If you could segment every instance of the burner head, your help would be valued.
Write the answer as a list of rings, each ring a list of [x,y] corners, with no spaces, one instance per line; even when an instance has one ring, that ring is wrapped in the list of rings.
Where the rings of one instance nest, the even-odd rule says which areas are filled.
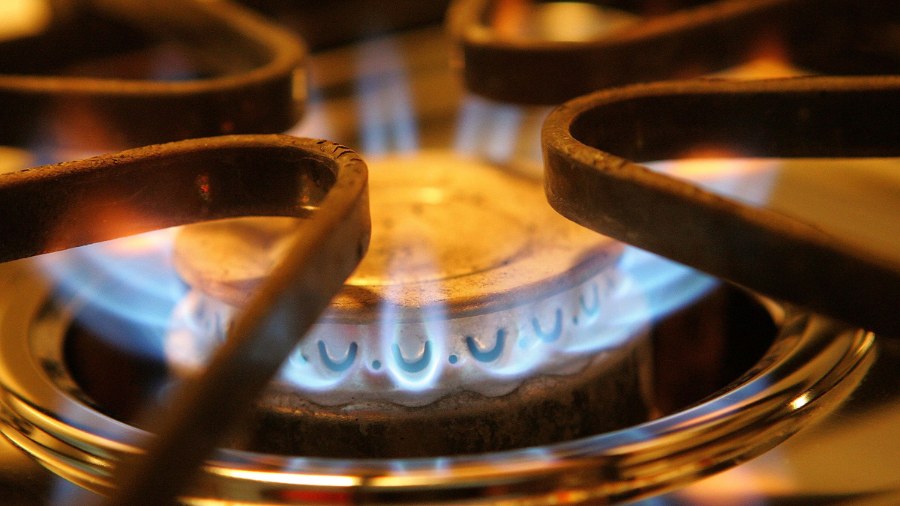
[[[629,280],[616,266],[623,247],[557,216],[546,203],[540,183],[504,173],[496,168],[439,151],[369,162],[373,235],[368,255],[311,334],[294,353],[262,405],[269,414],[266,450],[308,454],[374,456],[402,456],[478,452],[538,444],[602,431],[646,420],[647,344],[644,300],[629,291]],[[234,311],[276,260],[293,223],[289,220],[258,219],[212,223],[183,230],[175,242],[176,269],[193,289],[176,310],[175,322],[165,345],[174,367],[190,372],[222,338]],[[426,426],[436,442],[425,444],[418,438],[401,442]]]

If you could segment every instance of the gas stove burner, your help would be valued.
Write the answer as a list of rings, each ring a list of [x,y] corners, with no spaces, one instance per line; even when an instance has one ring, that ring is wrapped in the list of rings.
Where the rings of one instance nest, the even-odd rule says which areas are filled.
[[[597,354],[573,370],[560,369],[517,381],[514,391],[493,397],[462,392],[419,407],[373,400],[381,417],[361,408],[351,413],[305,399],[298,407],[296,394],[274,388],[263,399],[255,416],[231,442],[236,449],[219,451],[186,497],[201,500],[217,498],[291,501],[302,497],[352,497],[412,503],[449,497],[496,498],[498,478],[509,496],[524,494],[542,501],[557,492],[558,479],[581,476],[568,493],[624,499],[687,480],[770,447],[845,396],[868,364],[872,337],[789,311],[733,293],[724,311],[714,298],[698,302],[697,308],[654,325],[651,333],[637,332],[623,344]],[[35,270],[33,260],[4,265],[4,291],[21,295],[0,307],[0,379],[7,389],[3,399],[5,436],[52,471],[85,488],[106,493],[112,485],[110,470],[123,458],[140,452],[147,440],[137,409],[163,409],[163,396],[175,379],[159,357],[140,357],[104,343],[103,338],[77,322],[93,308],[77,292],[64,297]],[[602,326],[614,321],[617,290],[631,274],[619,246],[558,221],[575,246],[566,257],[557,251],[564,272],[534,280],[531,267],[519,274],[527,280],[512,301],[456,304],[447,298],[444,305],[461,311],[459,319],[479,318],[479,328],[493,329],[514,315],[533,331],[533,315],[554,316],[564,299],[577,302],[578,322],[586,325],[596,283],[600,310],[609,312],[591,335],[603,337]],[[529,209],[528,217],[552,231],[529,200],[541,194],[536,184],[439,153],[407,159],[406,171],[373,164],[374,209],[383,190],[408,215],[409,209],[440,200],[435,188],[454,195],[452,202],[467,202],[458,192],[480,179],[499,189],[498,205]],[[348,288],[376,287],[398,312],[400,328],[425,327],[402,312],[409,296],[391,299],[393,279],[382,281],[364,266]],[[480,363],[465,338],[466,350],[433,347],[432,360],[453,372]],[[699,342],[711,353],[714,372],[699,390],[686,395],[685,385],[698,385],[698,367],[683,367]],[[354,324],[346,315],[381,306],[356,297],[334,307],[321,326]],[[652,463],[673,451],[690,462],[673,474]],[[575,430],[555,422],[568,409],[580,417],[600,416]],[[486,264],[505,269],[525,247],[515,246]],[[393,355],[365,356],[357,343],[357,360],[367,369],[377,358],[385,372]],[[147,338],[129,321],[112,324],[133,341]],[[479,214],[491,207],[473,192],[479,230],[491,228]],[[201,282],[195,278],[195,291],[211,300],[218,285]],[[432,283],[433,276],[419,269],[404,284]],[[498,423],[484,431],[472,431],[471,418]],[[413,198],[393,198],[404,193],[401,174],[410,177]],[[117,375],[129,388],[110,390],[109,374]],[[310,440],[338,441],[313,449],[300,446]],[[469,439],[462,441],[429,436],[440,431]],[[650,339],[658,350],[655,361],[646,360]],[[564,337],[562,329],[556,341],[580,341],[577,332]],[[768,352],[762,353],[774,337],[773,322],[782,328]],[[653,294],[638,292],[638,305],[648,303]],[[570,305],[559,322],[573,325]],[[183,234],[180,247],[189,248],[193,236]],[[425,164],[435,170],[426,172],[411,170]],[[453,185],[453,176],[465,180],[464,186]],[[376,254],[371,261],[391,264]],[[390,218],[376,212],[376,222]],[[362,427],[355,419],[369,416]],[[646,388],[655,375],[655,388]],[[597,473],[598,464],[610,472]],[[421,208],[414,216],[428,216]]]
[[[681,349],[680,366],[687,363],[698,340],[713,349],[726,350],[711,361],[724,369],[708,390],[696,391],[689,397],[657,398],[662,417],[624,429],[540,446],[468,456],[438,456],[414,459],[334,459],[260,453],[256,451],[221,450],[207,463],[198,482],[182,498],[190,502],[227,498],[251,503],[300,502],[313,496],[326,501],[352,500],[414,504],[465,499],[493,501],[503,497],[528,497],[540,503],[558,495],[559,480],[566,479],[568,494],[615,501],[638,497],[691,480],[760,453],[832,409],[851,392],[872,359],[870,334],[852,331],[819,318],[810,317],[767,303],[761,305],[740,293],[727,295],[724,313],[714,297],[655,327],[654,342],[665,349],[657,359],[670,358]],[[140,361],[119,352],[105,355],[104,370],[89,364],[98,350],[79,351],[92,337],[70,324],[74,315],[54,301],[51,288],[26,262],[3,266],[4,287],[21,295],[14,301],[5,301],[0,326],[0,380],[12,388],[3,393],[4,435],[46,467],[80,486],[103,493],[111,490],[110,469],[121,457],[140,452],[149,435],[133,425],[133,416],[118,409],[130,405],[151,405],[160,386],[170,380],[161,370],[139,377]],[[683,385],[697,384],[699,368],[658,364],[654,368],[666,382]],[[134,385],[118,397],[97,387],[111,373]],[[750,341],[769,348],[762,356],[745,348]],[[773,322],[780,322],[777,336],[772,335]],[[664,384],[657,391],[674,393]],[[514,406],[508,417],[520,417]],[[703,327],[720,329],[712,333],[702,331]]]
[[[540,146],[537,125],[549,111],[466,96],[445,64],[450,43],[460,48],[470,89],[498,99],[556,103],[588,79],[633,81],[721,67],[737,52],[770,51],[810,70],[880,68],[872,63],[897,61],[890,38],[897,8],[879,0],[857,5],[847,0],[573,2],[457,0],[448,38],[441,28],[385,35],[385,31],[431,19],[448,1],[402,1],[407,7],[357,0],[311,9],[284,0],[243,0],[294,26],[315,26],[310,46],[343,45],[309,55],[309,73],[265,63],[283,53],[230,14],[243,12],[226,0],[39,2],[62,12],[116,12],[112,19],[84,16],[62,27],[81,48],[81,21],[100,23],[138,45],[136,59],[103,58],[121,47],[100,42],[85,64],[138,70],[171,40],[153,27],[174,21],[175,46],[211,65],[168,68],[171,87],[234,83],[269,68],[273,93],[227,94],[214,107],[154,108],[161,101],[134,100],[136,106],[90,111],[91,97],[72,101],[77,117],[105,129],[63,128],[53,106],[37,116],[16,90],[8,92],[7,141],[33,151],[0,154],[17,167],[83,156],[52,149],[88,149],[82,141],[132,142],[134,130],[167,135],[197,123],[157,119],[188,115],[217,132],[258,128],[229,113],[272,113],[267,129],[280,130],[293,119],[306,77],[310,85],[305,120],[292,133],[355,145],[373,166],[374,233],[396,233],[397,252],[375,245],[368,260],[275,381],[260,396],[257,382],[214,365],[218,396],[195,396],[173,410],[171,399],[200,371],[207,355],[234,327],[235,312],[277,259],[282,230],[297,223],[289,219],[254,219],[148,236],[0,265],[0,491],[3,504],[85,504],[115,495],[120,504],[225,504],[591,504],[638,500],[694,504],[889,500],[896,492],[896,427],[898,343],[732,286],[583,230],[564,237],[575,247],[562,252],[553,230],[574,228],[564,221],[550,226],[517,188],[539,186]],[[265,209],[300,185],[314,202],[331,180],[280,178],[270,158],[258,152],[232,163],[244,179],[218,193],[214,179],[189,177],[190,196],[242,198],[248,187]],[[96,210],[114,204],[170,202],[175,177],[148,170],[133,192],[115,192],[98,207],[71,205],[85,233],[100,231]],[[40,215],[95,185],[59,184],[56,191],[7,201],[9,216]],[[216,432],[226,424],[171,423],[162,431],[146,415],[201,412],[200,420],[249,414],[231,433]],[[198,257],[191,253],[216,241],[251,251],[253,262],[242,264],[227,255]],[[159,266],[122,283],[120,266],[143,258],[161,259]],[[19,237],[43,228],[4,219],[19,231],[2,234],[8,251]],[[298,303],[274,296],[264,305],[291,320]],[[691,122],[670,123],[651,107],[647,125],[668,124],[676,139]],[[293,350],[291,343],[253,356],[270,365]],[[509,28],[532,49],[495,38]],[[445,169],[467,183],[428,182]],[[172,294],[140,290],[166,277]],[[56,70],[26,50],[23,64]],[[431,265],[455,257],[464,261],[433,274]],[[867,299],[861,303],[881,312],[892,301]],[[427,254],[415,254],[424,238],[439,244]],[[217,160],[204,158],[190,166],[205,173]],[[372,7],[391,11],[387,19],[361,14]],[[240,234],[218,235],[229,227],[253,231],[249,240]],[[346,148],[333,145],[327,152],[346,162]],[[48,264],[76,278],[48,277]],[[448,214],[431,212],[445,193]],[[459,290],[436,290],[437,283],[459,283]],[[406,186],[429,188],[405,199]],[[520,262],[523,252],[537,253],[535,263]],[[638,149],[659,144],[639,135]],[[473,272],[490,278],[465,286]],[[495,166],[456,157],[474,154]],[[0,85],[22,83],[7,72]],[[628,123],[611,121],[613,131],[628,130]],[[323,217],[300,203],[306,218]],[[528,172],[530,181],[500,171]],[[623,209],[650,210],[625,200]],[[749,179],[772,175],[738,171]],[[109,118],[125,118],[121,132]],[[178,75],[184,69],[213,75]],[[716,178],[734,167],[717,166]],[[84,259],[98,251],[115,254]]]
[[[308,455],[401,457],[474,453],[543,444],[617,428],[647,420],[648,344],[646,315],[652,313],[630,277],[618,265],[623,246],[559,218],[547,205],[540,184],[503,173],[497,168],[441,151],[376,160],[370,175],[374,246],[307,339],[293,354],[276,385],[262,403],[269,414],[266,431],[252,446],[275,452]],[[166,351],[176,368],[196,367],[222,337],[237,307],[278,256],[280,237],[292,227],[290,221],[246,220],[199,225],[181,231],[174,246],[175,265],[193,290],[176,308],[173,326],[166,339]]]

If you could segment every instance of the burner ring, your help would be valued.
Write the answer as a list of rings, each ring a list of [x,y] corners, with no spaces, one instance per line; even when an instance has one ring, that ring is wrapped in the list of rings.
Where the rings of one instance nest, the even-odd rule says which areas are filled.
[[[222,493],[246,501],[299,500],[313,493],[319,500],[417,503],[439,499],[452,488],[454,501],[461,498],[495,500],[500,496],[546,498],[557,495],[560,483],[567,483],[567,492],[585,500],[601,497],[623,500],[647,495],[738,463],[771,447],[836,406],[852,391],[874,357],[872,334],[846,328],[824,318],[770,305],[776,312],[785,311],[778,338],[767,353],[746,375],[702,402],[674,414],[627,429],[548,446],[473,456],[413,459],[351,460],[284,457],[221,449],[209,463],[187,499],[202,500]],[[0,325],[0,380],[4,386],[2,431],[7,438],[56,473],[90,490],[109,492],[112,462],[141,451],[138,446],[149,438],[145,432],[94,411],[62,380],[66,373],[55,367],[53,345],[21,334],[38,322],[47,322],[49,286],[34,282],[26,263],[5,266],[3,280],[17,289],[16,311],[4,311]]]

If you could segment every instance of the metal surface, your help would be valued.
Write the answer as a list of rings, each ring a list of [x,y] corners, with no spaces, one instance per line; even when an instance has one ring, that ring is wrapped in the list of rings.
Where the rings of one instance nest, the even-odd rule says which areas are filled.
[[[661,83],[599,92],[564,104],[547,118],[542,135],[547,172],[545,185],[549,200],[558,211],[585,226],[761,292],[784,299],[888,335],[900,336],[900,319],[892,306],[900,297],[900,258],[880,257],[791,218],[713,194],[687,182],[663,175],[632,162],[674,158],[698,146],[751,156],[789,157],[888,156],[900,154],[900,77],[873,77],[869,78],[812,78],[751,82],[699,81]]]
[[[172,0],[130,1],[120,0],[59,1],[53,2],[46,26],[38,34],[0,41],[0,142],[30,147],[58,144],[81,149],[120,148],[208,135],[281,132],[296,123],[306,94],[303,43],[294,35],[228,1]]]
[[[557,4],[534,0],[457,0],[451,7],[448,21],[459,51],[466,87],[491,99],[523,103],[555,104],[602,88],[642,82],[699,76],[744,62],[761,53],[778,52],[801,68],[828,73],[859,73],[871,68],[882,74],[898,67],[900,60],[893,37],[900,15],[897,4],[890,0],[870,1],[863,4],[849,0],[737,0],[652,2],[588,1]],[[551,35],[531,35],[525,27],[531,24],[553,24]],[[556,5],[551,16],[536,9]]]

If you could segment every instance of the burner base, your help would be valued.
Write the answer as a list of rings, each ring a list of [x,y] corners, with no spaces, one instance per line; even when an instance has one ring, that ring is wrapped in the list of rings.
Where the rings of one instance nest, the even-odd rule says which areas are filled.
[[[296,392],[273,391],[250,423],[253,427],[239,432],[252,435],[243,441],[233,441],[231,445],[265,453],[346,458],[401,458],[493,452],[542,445],[579,438],[643,422],[650,418],[649,397],[646,391],[650,382],[651,349],[649,339],[643,338],[617,349],[601,353],[579,373],[565,376],[541,376],[529,379],[509,394],[493,397],[471,392],[462,392],[444,397],[426,406],[412,407],[383,402],[364,402],[335,406],[322,406],[306,400]]]

